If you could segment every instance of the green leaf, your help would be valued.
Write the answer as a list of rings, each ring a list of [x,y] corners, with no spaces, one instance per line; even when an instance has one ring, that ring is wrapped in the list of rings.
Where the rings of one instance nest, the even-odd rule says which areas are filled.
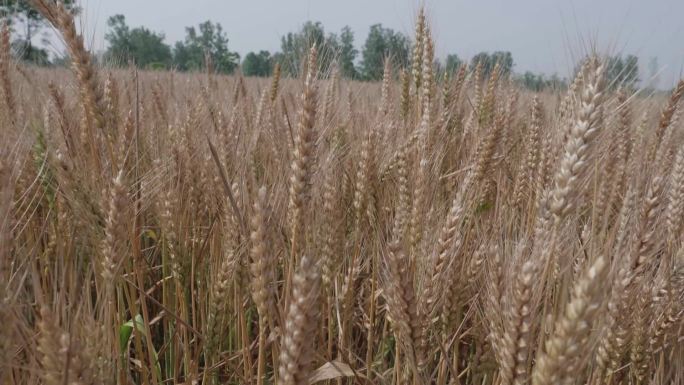
[[[147,330],[144,325],[144,321],[141,314],[137,314],[134,319],[132,319],[121,325],[119,332],[120,344],[122,355],[125,356],[127,349],[128,343],[135,327],[142,334],[147,336]],[[160,379],[162,378],[161,373],[161,368],[158,357],[158,353],[154,347],[151,346],[154,360],[155,369],[157,373],[157,378]]]
[[[488,211],[494,207],[493,203],[491,202],[482,202],[477,206],[476,211],[475,209],[476,214],[481,214]]]
[[[142,315],[138,314],[135,319],[130,320],[123,324],[120,328],[119,334],[120,340],[120,347],[122,352],[125,352],[130,338],[132,334],[134,326],[138,329],[139,332],[146,334],[146,330],[144,327]]]

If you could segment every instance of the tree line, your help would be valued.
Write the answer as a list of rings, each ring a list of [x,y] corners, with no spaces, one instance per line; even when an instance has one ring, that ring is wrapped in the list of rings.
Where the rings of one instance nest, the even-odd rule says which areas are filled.
[[[310,21],[304,23],[300,29],[281,37],[280,51],[272,53],[265,50],[247,53],[242,59],[238,53],[229,49],[229,40],[220,23],[208,21],[186,28],[184,39],[172,45],[167,44],[163,33],[153,31],[143,26],[129,27],[124,15],[117,14],[107,19],[107,29],[105,37],[109,47],[98,58],[109,64],[126,66],[132,63],[141,68],[152,69],[175,69],[183,71],[203,71],[209,66],[213,72],[230,74],[239,68],[245,76],[270,76],[277,62],[285,76],[297,76],[302,68],[302,59],[310,46],[316,43],[320,53],[318,57],[320,68],[330,68],[334,64],[343,77],[359,80],[377,80],[382,77],[384,61],[389,58],[397,69],[410,65],[412,44],[409,36],[379,24],[372,25],[360,50],[356,49],[354,32],[347,25],[337,33],[326,32],[322,23]],[[528,71],[521,74],[513,74],[514,60],[510,51],[497,51],[492,53],[481,52],[472,57],[468,63],[455,54],[448,54],[443,62],[436,60],[434,64],[437,72],[443,76],[449,76],[467,63],[472,70],[479,65],[483,75],[487,77],[497,64],[502,74],[511,75],[512,79],[524,87],[537,91],[549,88],[557,89],[567,87],[567,80],[554,75],[549,77]],[[45,25],[42,17],[23,0],[6,0],[0,7],[0,14],[5,20],[22,26],[23,31],[14,31],[15,39],[12,44],[15,55],[20,59],[40,65],[60,64],[64,58],[50,59],[47,51],[31,43]],[[608,81],[614,86],[634,87],[638,81],[638,58],[633,55],[609,57]],[[65,6],[76,15],[80,10],[72,0],[66,0]]]

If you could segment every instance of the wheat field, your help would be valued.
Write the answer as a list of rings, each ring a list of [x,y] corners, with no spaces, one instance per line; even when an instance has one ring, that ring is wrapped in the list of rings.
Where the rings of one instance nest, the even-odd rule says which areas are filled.
[[[484,77],[481,66],[461,69],[449,79],[433,71],[434,43],[422,10],[418,16],[411,68],[392,68],[387,61],[382,84],[345,81],[335,68],[317,68],[317,47],[311,47],[301,78],[250,79],[206,73],[187,74],[94,66],[70,15],[55,1],[32,1],[61,34],[73,61],[72,71],[29,67],[11,60],[7,26],[0,40],[1,138],[0,159],[0,383],[63,385],[118,384],[410,384],[414,385],[491,384],[684,384],[684,248],[684,137],[679,119],[684,80],[666,98],[646,95],[605,81],[606,64],[599,54],[588,55],[568,89],[535,94],[519,87],[496,69]]]

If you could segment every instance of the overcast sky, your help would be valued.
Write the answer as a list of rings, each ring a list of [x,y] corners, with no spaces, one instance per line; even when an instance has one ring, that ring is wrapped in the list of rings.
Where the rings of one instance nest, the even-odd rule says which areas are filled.
[[[437,56],[442,58],[451,52],[468,59],[480,51],[507,50],[513,52],[516,72],[533,71],[566,76],[582,53],[596,45],[602,53],[636,54],[640,59],[642,78],[649,76],[648,63],[657,56],[660,69],[660,87],[669,87],[681,76],[684,66],[684,0],[426,0],[426,9],[435,35]],[[228,36],[230,49],[239,52],[243,57],[247,52],[265,49],[272,52],[279,49],[281,35],[297,29],[306,20],[321,21],[327,32],[338,32],[346,24],[355,32],[355,45],[361,48],[371,24],[379,23],[412,36],[414,18],[420,3],[416,0],[244,0],[80,0],[84,10],[82,24],[92,47],[97,50],[105,48],[106,19],[113,14],[122,13],[131,27],[143,25],[155,31],[164,32],[168,44],[184,39],[185,27],[207,20],[221,23]]]

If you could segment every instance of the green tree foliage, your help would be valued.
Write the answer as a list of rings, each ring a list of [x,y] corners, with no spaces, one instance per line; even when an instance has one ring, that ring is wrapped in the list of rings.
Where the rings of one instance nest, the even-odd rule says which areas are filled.
[[[174,64],[181,70],[199,70],[206,67],[206,58],[209,56],[214,69],[219,72],[224,73],[232,73],[238,65],[239,61],[239,55],[235,52],[231,52],[228,48],[228,39],[220,24],[207,21],[198,25],[198,30],[194,27],[187,27],[185,40],[182,42],[176,42],[174,49]]]
[[[257,53],[251,52],[246,55],[242,63],[242,71],[245,76],[255,76],[266,77],[271,75],[273,67],[273,63],[272,58],[269,52],[263,50]]]
[[[446,57],[445,66],[445,70],[447,74],[451,75],[456,72],[460,68],[463,63],[463,62],[460,57],[456,54],[450,54]]]
[[[280,63],[281,67],[281,71],[283,71],[283,68],[285,61],[286,63],[285,56],[282,52],[274,52],[271,56],[271,62],[274,67],[276,63]]]
[[[531,71],[527,71],[521,76],[520,80],[523,86],[528,89],[535,91],[542,91],[545,87],[545,82],[542,74],[535,74]]]
[[[354,35],[349,25],[342,28],[340,36],[340,43],[339,64],[342,76],[349,78],[354,78],[359,77],[354,63],[359,52],[354,46]]]
[[[328,69],[340,50],[340,44],[338,38],[335,34],[330,34],[326,36],[323,25],[319,22],[308,21],[302,27],[300,31],[296,32],[291,32],[281,38],[281,55],[278,55],[278,60],[284,73],[290,76],[296,76],[300,73],[310,47],[315,44],[318,49],[318,63],[320,68]]]
[[[503,75],[511,74],[514,63],[511,52],[507,51],[503,52],[501,51],[497,51],[492,54],[492,70],[494,65],[499,64]]]
[[[33,8],[27,0],[4,0],[0,2],[0,16],[11,23],[15,22],[23,27],[23,29],[12,44],[14,52],[18,59],[31,62],[35,64],[42,65],[49,64],[49,56],[47,50],[37,47],[33,43],[33,38],[37,36],[46,25],[46,22],[40,13]],[[76,5],[74,0],[61,0],[66,8],[75,15],[81,10]]]
[[[164,34],[153,32],[144,27],[139,27],[130,29],[126,23],[124,16],[119,14],[113,16],[108,19],[107,24],[110,30],[105,34],[105,38],[109,44],[105,57],[109,62],[126,64],[130,59],[137,65],[144,68],[153,67],[165,67],[171,64],[172,60],[171,48],[164,41]]]
[[[606,79],[611,87],[616,88],[621,87],[634,88],[639,79],[639,69],[638,58],[634,55],[627,55],[626,57],[618,56],[609,57],[607,63]]]
[[[639,80],[639,67],[638,58],[634,55],[628,55],[624,57],[617,55],[619,56],[610,56],[606,58],[606,69],[604,74],[607,84],[611,89],[622,88],[634,88]],[[578,64],[575,68],[574,72],[575,76],[580,70],[581,72],[582,65]]]
[[[507,75],[511,73],[514,65],[514,61],[510,52],[506,51],[496,51],[491,54],[487,52],[480,52],[471,59],[471,68],[474,69],[481,61],[483,66],[483,75],[485,78],[489,76],[497,63],[499,64],[501,73],[503,75]]]
[[[485,52],[481,52],[472,57],[470,66],[471,70],[475,70],[476,67],[481,63],[482,63],[483,72],[487,70],[487,69],[491,70],[490,63],[491,61],[489,53]]]
[[[538,92],[548,89],[557,90],[561,90],[567,87],[566,81],[559,78],[557,74],[554,74],[548,78],[542,74],[536,74],[530,71],[527,71],[516,78],[517,83],[530,90]]]
[[[44,66],[52,64],[50,60],[48,52],[46,49],[38,47],[30,43],[30,41],[22,39],[15,39],[11,44],[13,56],[20,60],[41,66]]]
[[[361,70],[363,78],[369,80],[378,80],[382,78],[384,62],[385,58],[390,58],[395,66],[399,67],[403,67],[407,65],[409,60],[410,44],[409,40],[405,35],[388,28],[383,28],[381,24],[376,24],[371,27],[362,51],[362,57]]]

